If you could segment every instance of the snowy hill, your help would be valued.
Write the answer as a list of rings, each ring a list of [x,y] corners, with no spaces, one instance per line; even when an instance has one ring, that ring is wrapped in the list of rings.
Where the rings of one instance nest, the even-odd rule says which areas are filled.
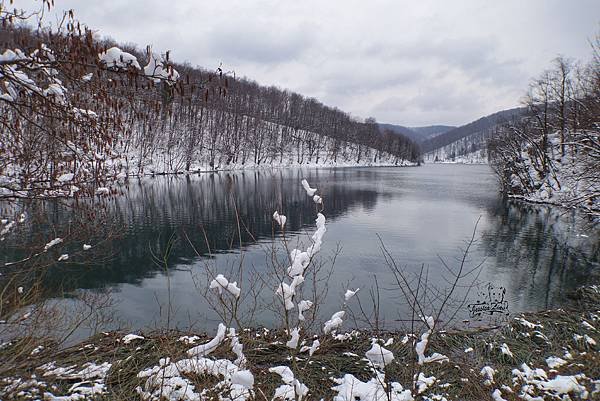
[[[456,128],[450,130],[444,133],[428,139],[420,143],[421,148],[423,152],[423,158],[425,162],[446,162],[469,163],[487,163],[487,141],[494,133],[499,126],[507,122],[521,117],[525,112],[525,108],[515,108],[497,112]]]

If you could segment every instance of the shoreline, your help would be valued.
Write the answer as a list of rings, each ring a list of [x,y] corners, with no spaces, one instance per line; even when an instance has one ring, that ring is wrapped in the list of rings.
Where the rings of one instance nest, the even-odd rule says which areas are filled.
[[[413,336],[402,332],[381,332],[377,336],[395,356],[395,362],[386,368],[386,380],[397,382],[411,390],[415,400],[492,400],[496,391],[506,400],[533,399],[567,394],[575,399],[592,399],[600,393],[600,310],[600,286],[586,286],[572,292],[573,307],[520,314],[502,326],[483,329],[435,332],[431,337],[427,353],[440,352],[449,358],[448,362],[430,363],[420,366],[415,363]],[[137,388],[144,388],[145,378],[140,376],[145,369],[164,365],[167,357],[174,361],[186,357],[187,350],[212,339],[207,334],[172,330],[141,333],[109,332],[101,333],[67,349],[56,350],[52,342],[3,345],[0,349],[0,362],[17,353],[21,355],[10,369],[0,375],[0,395],[6,400],[42,397],[51,400],[99,399],[140,400]],[[261,392],[269,399],[282,380],[268,369],[280,365],[296,368],[296,377],[309,388],[308,400],[333,399],[340,378],[350,375],[366,383],[373,377],[373,368],[364,357],[375,333],[355,331],[339,336],[319,336],[322,345],[311,357],[305,352],[292,351],[285,346],[287,335],[281,331],[262,329],[242,330],[238,335],[250,370],[255,377],[254,388],[256,400]],[[204,374],[185,374],[185,378],[193,384],[196,390],[211,389],[215,384],[215,377]],[[206,358],[232,361],[236,356],[229,350],[229,342],[225,342]],[[426,387],[412,379],[415,369],[428,379]],[[559,380],[571,383],[566,387],[554,386]],[[95,373],[87,376],[81,372],[87,369]],[[80,394],[86,394],[91,398],[77,398]]]

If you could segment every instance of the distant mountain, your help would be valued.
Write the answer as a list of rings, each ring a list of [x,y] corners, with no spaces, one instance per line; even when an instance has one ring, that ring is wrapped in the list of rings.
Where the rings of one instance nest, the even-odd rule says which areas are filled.
[[[410,127],[411,130],[421,135],[425,138],[431,138],[445,133],[453,129],[457,128],[456,126],[438,125],[430,125],[432,126],[414,127]]]
[[[473,137],[474,141],[470,142],[477,142],[477,138],[482,137],[486,137],[493,129],[497,125],[521,116],[526,112],[525,108],[512,108],[514,109],[503,110],[481,118],[465,125],[449,130],[439,135],[428,138],[420,143],[421,148],[424,153],[430,152],[436,149],[442,148],[455,142]]]
[[[421,143],[426,140],[445,133],[457,127],[452,126],[440,125],[436,125],[420,127],[408,127],[399,125],[391,124],[380,123],[379,125],[381,129],[386,129],[390,130],[395,133],[405,136],[418,143]]]

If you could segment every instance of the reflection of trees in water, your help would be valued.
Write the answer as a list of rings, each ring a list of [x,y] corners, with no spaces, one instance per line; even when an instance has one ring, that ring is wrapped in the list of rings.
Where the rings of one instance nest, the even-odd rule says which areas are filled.
[[[373,207],[380,195],[377,191],[333,183],[356,178],[358,170],[287,170],[208,174],[196,176],[167,176],[130,180],[122,195],[110,200],[109,209],[115,224],[125,228],[121,236],[110,242],[108,252],[114,255],[111,261],[102,266],[78,268],[68,267],[71,288],[95,288],[114,283],[138,283],[144,278],[153,276],[162,269],[153,262],[152,253],[162,256],[173,233],[178,239],[172,248],[169,260],[170,269],[182,264],[189,264],[196,258],[196,254],[185,238],[186,234],[201,255],[208,257],[210,253],[228,252],[239,248],[238,227],[236,221],[236,207],[241,223],[242,246],[273,237],[272,214],[276,209],[287,216],[286,229],[288,233],[296,233],[314,227],[315,207],[299,184],[304,176],[324,193],[327,219],[334,219],[357,205],[366,208]],[[57,282],[68,272],[63,268],[55,267],[52,274]],[[54,217],[59,221],[64,218],[65,212]]]
[[[593,229],[591,221],[575,212],[566,212],[561,209],[514,202],[500,202],[494,210],[489,210],[491,228],[483,234],[482,242],[488,256],[494,256],[496,265],[491,273],[508,277],[508,289],[514,293],[522,304],[519,309],[543,309],[559,304],[559,299],[564,296],[566,291],[590,282],[590,274],[599,274],[600,240],[598,231]],[[577,236],[582,233],[589,237]]]

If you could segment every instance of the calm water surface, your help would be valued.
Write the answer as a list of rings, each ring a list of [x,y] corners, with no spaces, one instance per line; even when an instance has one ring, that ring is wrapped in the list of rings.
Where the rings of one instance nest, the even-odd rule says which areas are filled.
[[[465,287],[457,290],[470,303],[483,301],[487,284],[507,290],[504,299],[511,314],[563,305],[568,291],[598,275],[600,236],[587,219],[572,212],[507,202],[499,195],[495,178],[488,166],[446,165],[426,165],[418,168],[356,168],[262,171],[210,174],[186,177],[157,177],[130,181],[122,195],[110,201],[109,210],[124,231],[109,244],[113,259],[101,265],[53,270],[54,278],[68,277],[71,290],[79,293],[105,291],[112,292],[114,326],[141,329],[170,326],[185,329],[210,330],[220,321],[202,296],[206,267],[225,273],[242,262],[248,279],[250,272],[266,278],[270,273],[268,250],[273,242],[280,244],[281,238],[273,226],[271,215],[275,209],[288,216],[287,239],[292,246],[305,240],[314,230],[315,206],[298,185],[304,177],[324,196],[327,231],[321,253],[325,271],[339,248],[320,315],[326,317],[340,308],[346,287],[361,287],[361,302],[367,303],[376,278],[380,288],[380,308],[386,328],[396,327],[411,316],[382,254],[380,238],[404,273],[412,278],[424,267],[429,285],[442,292],[449,287],[447,272],[441,260],[454,269],[478,221],[476,238],[466,263],[468,270],[481,264],[477,285],[467,296]],[[272,282],[265,278],[260,297],[265,304],[273,300]],[[276,321],[270,311],[256,314],[257,324],[273,325]],[[171,239],[172,247],[167,259],[167,270],[153,259],[152,254],[163,256]],[[458,322],[469,317],[467,305],[459,307]],[[236,210],[241,224],[241,248],[236,221]],[[325,295],[324,287],[319,287],[318,294]],[[75,301],[64,299],[66,305]]]

